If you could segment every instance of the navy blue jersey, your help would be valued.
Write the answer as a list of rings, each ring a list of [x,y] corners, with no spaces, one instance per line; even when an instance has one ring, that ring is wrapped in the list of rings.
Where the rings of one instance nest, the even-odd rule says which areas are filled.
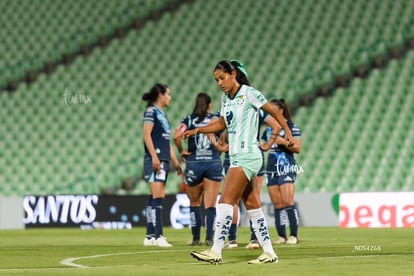
[[[169,161],[170,159],[170,128],[168,120],[166,114],[154,105],[149,107],[145,110],[144,115],[143,122],[153,124],[153,128],[151,134],[151,138],[154,145],[155,151],[157,155],[160,160]],[[144,142],[145,154],[144,158],[150,158],[148,150]]]
[[[187,162],[197,161],[220,160],[220,156],[218,152],[212,143],[220,140],[217,133],[215,137],[216,141],[210,141],[206,134],[198,133],[196,135],[188,138],[188,147],[187,151],[191,152],[190,156],[186,157]],[[205,126],[209,124],[213,118],[217,117],[215,114],[207,113],[203,121],[198,122],[198,116],[194,115],[194,114],[187,116],[182,119],[178,128],[182,131],[189,130]]]
[[[281,145],[274,143],[269,150],[268,158],[267,162],[266,171],[269,173],[276,173],[280,174],[287,173],[288,168],[293,168],[296,163],[294,157],[294,153],[290,151],[285,147]],[[286,121],[287,124],[292,134],[293,138],[300,139],[301,133],[300,129],[294,124],[292,122]],[[264,130],[262,136],[262,140],[266,142],[270,139],[271,131],[273,130],[269,127]],[[285,137],[285,133],[283,129],[279,132],[279,136],[283,138]]]

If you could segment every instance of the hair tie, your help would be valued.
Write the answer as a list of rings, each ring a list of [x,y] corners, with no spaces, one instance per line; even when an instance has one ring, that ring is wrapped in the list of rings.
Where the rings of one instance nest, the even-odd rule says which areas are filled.
[[[237,60],[230,60],[231,64],[235,66],[247,77],[248,77],[247,71],[244,64]]]

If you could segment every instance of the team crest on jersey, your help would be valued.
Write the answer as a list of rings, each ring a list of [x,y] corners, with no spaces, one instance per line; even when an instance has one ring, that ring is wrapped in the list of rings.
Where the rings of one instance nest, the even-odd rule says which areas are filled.
[[[238,105],[240,105],[244,103],[244,96],[242,95],[240,96],[238,96],[236,101]]]

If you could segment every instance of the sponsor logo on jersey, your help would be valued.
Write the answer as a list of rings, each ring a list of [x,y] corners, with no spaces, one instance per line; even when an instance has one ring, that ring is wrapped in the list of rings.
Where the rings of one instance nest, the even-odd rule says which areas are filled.
[[[231,111],[227,111],[226,114],[226,118],[227,126],[231,126],[233,117],[233,112]]]

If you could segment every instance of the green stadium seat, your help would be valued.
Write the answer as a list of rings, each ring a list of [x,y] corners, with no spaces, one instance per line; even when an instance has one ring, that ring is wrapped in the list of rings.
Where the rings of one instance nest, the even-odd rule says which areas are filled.
[[[338,76],[350,76],[352,67],[360,61],[365,64],[378,55],[389,54],[389,50],[406,43],[407,24],[411,19],[414,9],[411,1],[335,1],[322,0],[305,2],[297,0],[277,3],[249,1],[222,3],[217,0],[207,1],[195,1],[190,5],[184,5],[175,13],[162,15],[159,21],[151,21],[139,30],[131,31],[122,39],[112,41],[106,48],[97,48],[88,56],[76,58],[70,66],[58,66],[52,75],[40,74],[31,86],[21,85],[14,95],[4,96],[0,93],[0,118],[7,118],[0,128],[0,132],[7,142],[3,153],[7,161],[16,155],[31,154],[31,159],[20,158],[16,168],[4,170],[0,183],[0,187],[12,178],[17,184],[13,192],[85,192],[84,186],[76,184],[61,191],[59,185],[72,182],[79,177],[93,175],[97,188],[112,188],[115,184],[111,168],[124,161],[142,156],[141,117],[145,106],[141,101],[142,94],[155,82],[167,82],[173,90],[173,98],[168,114],[172,127],[176,126],[181,117],[191,111],[195,94],[202,90],[213,95],[213,109],[218,109],[221,94],[212,77],[213,66],[219,60],[225,58],[238,58],[246,64],[252,83],[266,94],[267,98],[283,97],[294,105],[303,91],[313,93],[323,85],[339,84]],[[384,148],[384,156],[391,157],[390,152],[396,145],[385,147],[381,142],[374,142],[384,128],[397,121],[392,135],[397,137],[402,129],[411,129],[412,116],[413,54],[405,51],[405,57],[398,62],[390,61],[384,71],[372,71],[366,80],[353,80],[350,86],[338,89],[328,98],[316,98],[309,109],[300,108],[294,116],[294,121],[303,129],[302,152],[298,157],[306,172],[298,177],[297,191],[366,191],[370,189],[384,189],[385,182],[376,176],[376,170],[358,171],[359,167],[378,166],[382,156],[377,154]],[[45,61],[57,61],[64,51],[76,50],[86,42],[94,42],[98,37],[126,25],[133,17],[146,16],[153,10],[164,6],[167,1],[129,1],[121,4],[106,0],[101,3],[53,1],[22,6],[0,4],[0,9],[11,16],[3,24],[1,70],[11,64],[13,70],[0,71],[0,88],[10,78],[23,75],[22,70],[41,68]],[[94,97],[90,105],[65,106],[63,93],[68,86],[74,93],[85,93]],[[413,151],[401,155],[408,165],[401,169],[401,176],[391,190],[413,187],[406,181],[412,178],[410,159]],[[217,22],[234,26],[235,31],[229,34],[225,29],[216,29]],[[233,8],[238,10],[238,17],[221,17]],[[137,184],[136,191],[147,193],[147,185]],[[31,175],[23,179],[14,179],[11,175],[27,173]],[[124,178],[134,173],[132,167],[122,172]],[[356,183],[349,183],[349,178],[356,169]],[[349,167],[342,160],[352,160],[348,170],[341,171],[341,167]],[[168,192],[175,192],[176,185],[168,185]],[[172,175],[170,183],[179,183],[179,179]],[[226,47],[237,42],[244,47]],[[386,177],[395,177],[392,171],[386,171]],[[17,140],[22,149],[11,146]],[[373,186],[363,179],[373,179]],[[37,23],[28,26],[27,19]],[[406,149],[411,145],[405,137]],[[82,23],[72,23],[78,17]],[[36,142],[24,144],[31,138]],[[27,60],[27,56],[40,58]],[[66,161],[64,166],[58,156]]]

